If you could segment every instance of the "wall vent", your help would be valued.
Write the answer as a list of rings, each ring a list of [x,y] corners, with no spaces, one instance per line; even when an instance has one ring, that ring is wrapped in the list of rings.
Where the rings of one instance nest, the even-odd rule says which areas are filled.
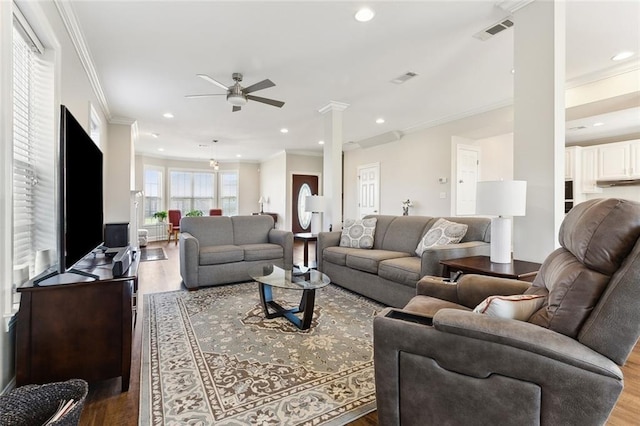
[[[401,84],[412,78],[416,77],[417,75],[416,73],[412,72],[409,71],[404,74],[397,77],[391,80],[392,83],[397,84]]]
[[[503,31],[510,28],[514,25],[513,21],[509,18],[501,21],[488,27],[481,31],[477,33],[472,36],[483,41],[485,41],[490,38]]]

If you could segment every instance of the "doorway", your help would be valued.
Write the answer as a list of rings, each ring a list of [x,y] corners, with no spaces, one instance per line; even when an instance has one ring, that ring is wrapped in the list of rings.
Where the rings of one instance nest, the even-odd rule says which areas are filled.
[[[292,210],[291,214],[292,222],[292,233],[300,233],[311,232],[311,224],[312,212],[305,212],[305,202],[306,196],[315,195],[319,195],[318,191],[319,179],[317,175],[310,175],[292,174]]]
[[[361,218],[367,215],[372,215],[379,214],[379,186],[380,164],[378,163],[358,166],[358,187],[359,204],[358,202],[359,216]]]
[[[475,214],[476,204],[476,188],[479,177],[479,164],[480,150],[478,147],[465,145],[457,145],[457,151],[456,190],[456,215],[470,215]]]

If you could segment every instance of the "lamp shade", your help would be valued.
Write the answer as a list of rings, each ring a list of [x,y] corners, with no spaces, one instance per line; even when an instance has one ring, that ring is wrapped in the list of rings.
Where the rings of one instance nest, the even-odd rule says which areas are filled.
[[[305,200],[305,212],[312,212],[316,213],[324,211],[325,201],[323,196],[313,195],[315,196],[307,196]]]
[[[266,203],[265,197],[261,196],[258,201],[258,202],[262,204],[262,203]]]
[[[476,214],[492,215],[499,216],[524,216],[526,209],[526,181],[486,181],[477,183],[476,208]]]

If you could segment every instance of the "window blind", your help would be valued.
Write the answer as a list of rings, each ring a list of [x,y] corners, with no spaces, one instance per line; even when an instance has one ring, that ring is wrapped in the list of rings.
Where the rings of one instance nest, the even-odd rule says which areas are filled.
[[[35,251],[46,249],[54,250],[56,230],[54,189],[55,153],[53,87],[53,64],[40,49],[30,36],[34,31],[25,29],[25,20],[18,15],[14,15],[13,41],[13,242],[13,266],[29,265],[30,277],[34,274]]]

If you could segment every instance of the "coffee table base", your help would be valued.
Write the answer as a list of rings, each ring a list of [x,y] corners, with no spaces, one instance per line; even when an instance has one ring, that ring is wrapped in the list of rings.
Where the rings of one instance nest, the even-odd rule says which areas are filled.
[[[273,300],[272,290],[272,286],[264,283],[259,283],[259,290],[261,302],[266,318],[269,319],[280,317],[285,317],[292,323],[302,330],[306,330],[310,328],[314,309],[315,297],[315,289],[307,289],[303,290],[301,301],[298,308],[286,309]],[[303,313],[302,318],[298,317],[296,313]]]

